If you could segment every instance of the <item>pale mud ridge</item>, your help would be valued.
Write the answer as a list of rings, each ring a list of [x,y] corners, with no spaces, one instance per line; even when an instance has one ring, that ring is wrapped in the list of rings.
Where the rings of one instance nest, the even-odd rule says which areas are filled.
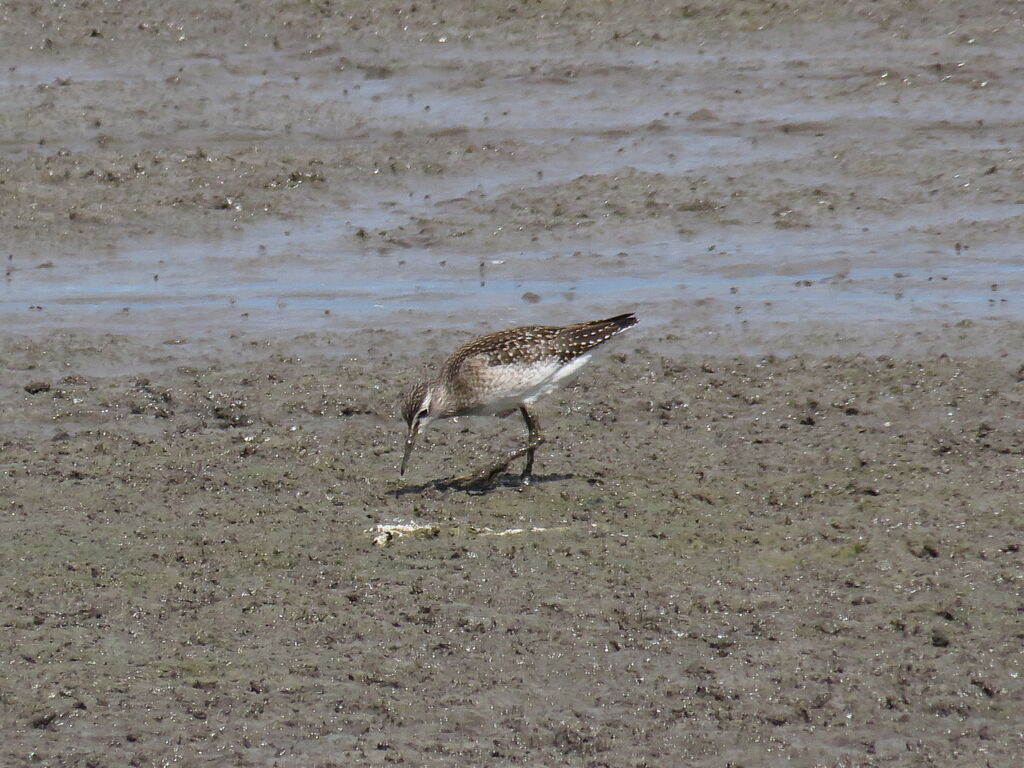
[[[1022,489],[1021,153],[1021,14],[1008,3],[844,2],[811,12],[798,3],[338,3],[111,3],[2,6],[0,216],[5,274],[0,289],[0,644],[0,765],[461,766],[1017,766],[1024,751]],[[438,490],[433,481],[470,470],[524,437],[517,419],[433,424],[400,482],[401,434],[394,407],[401,389],[461,340],[511,322],[560,322],[633,309],[642,324],[614,340],[570,389],[539,404],[547,436],[533,487],[517,489],[511,475],[483,495]],[[346,284],[373,297],[347,309]]]

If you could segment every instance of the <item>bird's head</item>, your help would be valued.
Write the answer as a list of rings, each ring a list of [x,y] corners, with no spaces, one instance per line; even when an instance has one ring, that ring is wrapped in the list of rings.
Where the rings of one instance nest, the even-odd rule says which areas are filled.
[[[399,476],[404,476],[408,461],[413,448],[416,436],[423,427],[436,417],[432,414],[433,394],[428,382],[419,382],[410,388],[403,397],[401,405],[401,411],[402,417],[407,426],[407,434],[404,453]]]

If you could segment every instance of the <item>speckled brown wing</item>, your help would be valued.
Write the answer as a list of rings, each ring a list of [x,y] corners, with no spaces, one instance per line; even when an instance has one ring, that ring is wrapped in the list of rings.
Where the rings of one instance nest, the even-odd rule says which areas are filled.
[[[557,343],[562,328],[553,326],[523,326],[494,333],[470,343],[463,348],[467,357],[481,356],[486,358],[487,364],[492,366],[516,364],[529,364],[552,356],[552,345]]]
[[[584,322],[559,329],[557,336],[548,343],[549,350],[564,362],[568,361],[583,354],[605,342],[617,334],[635,325],[638,321],[633,313],[628,313],[601,320]]]
[[[470,358],[485,356],[489,365],[527,364],[550,358],[556,358],[564,362],[572,359],[590,350],[638,322],[633,312],[601,320],[590,321],[568,326],[525,326],[505,330],[484,336],[460,347],[448,360],[446,365],[458,369]]]

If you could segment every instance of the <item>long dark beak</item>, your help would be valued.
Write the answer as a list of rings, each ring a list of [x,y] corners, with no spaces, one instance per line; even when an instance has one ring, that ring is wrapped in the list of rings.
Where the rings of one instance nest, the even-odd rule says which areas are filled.
[[[415,426],[409,432],[406,440],[404,454],[400,470],[400,477],[404,477],[410,455],[414,446],[415,439],[418,432]]]

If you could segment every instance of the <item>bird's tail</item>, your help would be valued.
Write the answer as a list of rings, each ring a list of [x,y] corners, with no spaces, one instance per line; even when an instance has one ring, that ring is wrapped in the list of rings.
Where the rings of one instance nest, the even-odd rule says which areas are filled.
[[[639,322],[634,313],[627,313],[604,319],[585,322],[566,327],[562,330],[562,335],[578,349],[586,350],[598,346],[619,333],[635,325]]]

